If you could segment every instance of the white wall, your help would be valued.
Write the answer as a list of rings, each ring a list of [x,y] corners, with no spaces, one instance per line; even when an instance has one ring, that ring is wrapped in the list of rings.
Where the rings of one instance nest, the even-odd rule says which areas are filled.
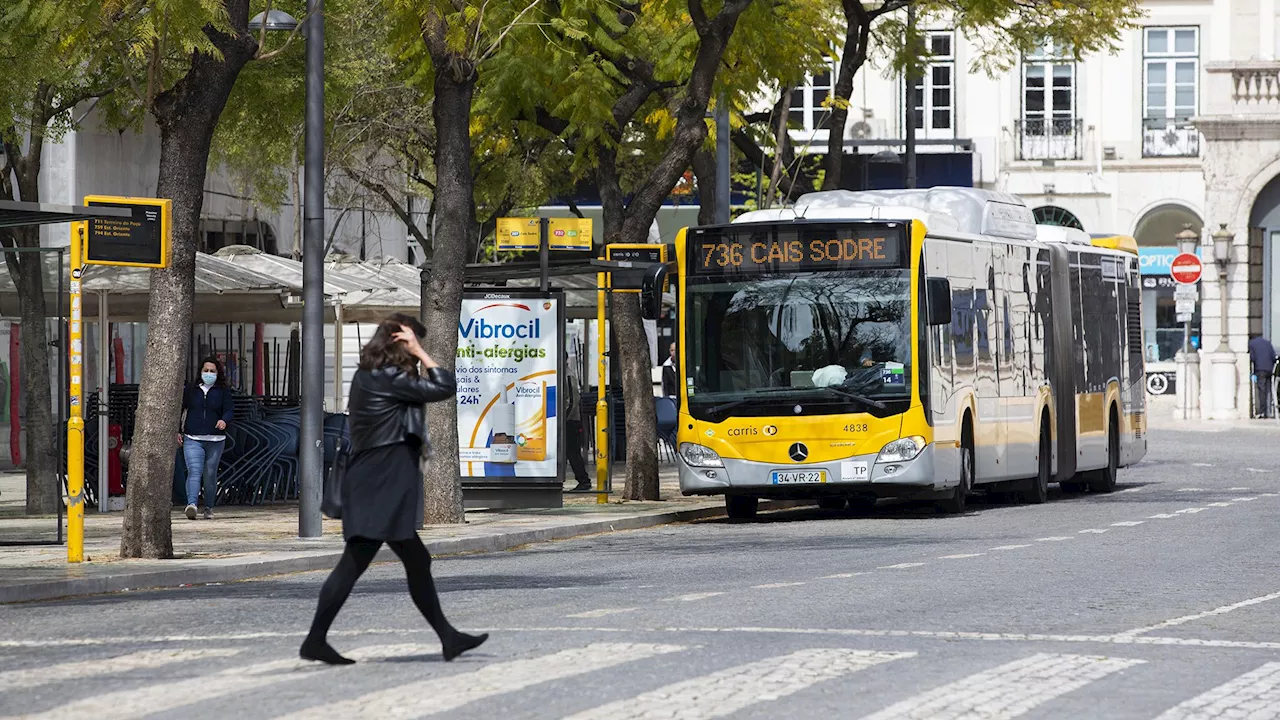
[[[1022,195],[1031,206],[1052,205],[1068,210],[1078,217],[1087,231],[1131,233],[1145,210],[1172,203],[1204,213],[1204,184],[1200,158],[1143,158],[1143,30],[1137,28],[1123,32],[1115,53],[1094,53],[1076,65],[1076,114],[1083,126],[1083,152],[1080,160],[1059,160],[1051,164],[1016,160],[1014,136],[1022,110],[1022,66],[1018,64],[994,77],[968,71],[980,48],[958,32],[955,37],[955,137],[972,141],[976,152],[974,184]],[[1225,59],[1248,59],[1275,55],[1277,23],[1265,21],[1276,13],[1276,0],[1159,0],[1144,3],[1143,26],[1198,26],[1200,30],[1199,107],[1204,107],[1205,63]],[[846,137],[855,123],[866,120],[873,128],[872,138],[901,139],[904,113],[902,80],[882,61],[869,63],[856,77]],[[812,134],[793,130],[793,138],[800,147]],[[951,148],[920,146],[919,153],[947,151]],[[921,29],[946,30],[946,23],[934,22]],[[774,98],[764,97],[760,109],[767,109]],[[860,151],[872,154],[882,148],[867,146]],[[825,143],[813,149],[824,152]]]
[[[96,112],[90,112],[80,129],[46,145],[46,160],[41,179],[42,199],[47,202],[81,204],[86,194],[155,197],[160,157],[160,136],[158,128],[149,119],[140,133],[110,131],[101,127]],[[344,214],[342,204],[349,200],[348,193],[331,189],[326,204],[326,240],[337,226],[334,249],[359,255],[362,238],[368,258],[390,256],[403,261],[407,259],[408,235],[404,225],[394,214],[368,209],[364,211],[364,233],[362,237],[360,201],[353,201],[353,208]],[[243,191],[225,171],[214,170],[206,177],[202,216],[206,220],[248,221],[259,220],[269,224],[275,232],[279,254],[288,254],[292,247],[295,224],[295,210],[290,197],[280,208],[272,208],[243,196]],[[69,242],[69,225],[51,225],[42,230],[43,241],[49,246],[66,246]],[[420,223],[424,223],[427,204],[423,199],[414,209]]]

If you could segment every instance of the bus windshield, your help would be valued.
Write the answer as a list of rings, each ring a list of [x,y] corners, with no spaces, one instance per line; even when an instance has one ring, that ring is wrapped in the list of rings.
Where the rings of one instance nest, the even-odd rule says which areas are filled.
[[[897,411],[912,396],[910,271],[906,269],[863,269],[831,272],[801,272],[736,280],[729,278],[690,278],[686,291],[687,323],[686,355],[689,411],[696,418],[718,422],[729,416],[796,415]]]

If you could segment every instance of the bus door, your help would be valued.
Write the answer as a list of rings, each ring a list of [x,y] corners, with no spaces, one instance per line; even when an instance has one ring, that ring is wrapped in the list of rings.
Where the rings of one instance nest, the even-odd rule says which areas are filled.
[[[1073,329],[1070,250],[1062,245],[1050,243],[1050,312],[1046,314],[1050,323],[1051,347],[1047,373],[1054,397],[1057,446],[1057,468],[1054,481],[1069,481],[1075,476],[1077,469],[1076,375],[1079,363]]]
[[[1009,248],[1001,244],[993,244],[988,272],[988,283],[990,290],[987,314],[991,337],[991,352],[996,414],[995,475],[1004,479],[1012,476],[1009,453],[1011,416],[1017,410],[1015,402],[1007,391],[1012,378],[1011,351],[1006,346],[1011,329],[1006,326],[1008,298],[1004,271]]]
[[[974,288],[973,303],[976,328],[976,370],[974,378],[976,405],[975,449],[977,477],[984,481],[1001,478],[1005,465],[1006,437],[1004,412],[1000,401],[996,362],[996,355],[999,344],[997,319],[996,274],[993,260],[999,250],[988,243],[975,242],[973,246],[974,258]]]

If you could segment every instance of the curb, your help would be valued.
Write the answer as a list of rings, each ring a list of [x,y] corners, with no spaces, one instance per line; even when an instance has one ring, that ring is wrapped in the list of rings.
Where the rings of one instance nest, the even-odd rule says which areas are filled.
[[[231,558],[209,560],[195,566],[83,578],[70,578],[37,582],[0,588],[0,605],[135,590],[171,588],[180,586],[242,581],[275,575],[331,569],[342,555],[341,551],[325,550],[310,552],[270,553],[250,559]],[[424,543],[434,557],[504,551],[531,544],[550,542],[603,533],[650,528],[662,525],[726,516],[723,506],[669,511],[485,536],[438,540]],[[762,501],[759,509],[763,511],[787,509],[805,504],[797,501]],[[395,560],[394,554],[384,545],[374,562]]]

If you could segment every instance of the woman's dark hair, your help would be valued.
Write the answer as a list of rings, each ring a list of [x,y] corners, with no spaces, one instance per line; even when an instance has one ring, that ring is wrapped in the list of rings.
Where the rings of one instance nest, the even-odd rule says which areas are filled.
[[[224,366],[220,360],[215,356],[208,356],[200,362],[199,371],[202,375],[204,365],[209,364],[213,364],[216,369],[217,378],[214,384],[215,387],[227,387],[227,379]]]
[[[426,329],[418,319],[402,313],[394,313],[380,323],[373,337],[362,349],[360,355],[359,368],[363,370],[373,370],[394,365],[408,373],[417,374],[418,361],[407,349],[404,343],[395,340],[394,335],[404,328],[412,330],[419,340],[425,337]]]

